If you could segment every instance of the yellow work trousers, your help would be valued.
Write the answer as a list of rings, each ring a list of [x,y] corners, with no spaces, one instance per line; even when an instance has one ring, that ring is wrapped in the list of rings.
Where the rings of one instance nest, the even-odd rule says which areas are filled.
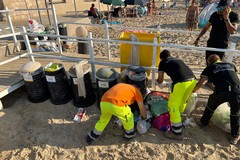
[[[126,105],[127,106],[117,106],[111,103],[107,102],[101,102],[100,105],[101,111],[101,115],[99,121],[96,123],[95,128],[97,131],[101,133],[105,128],[109,122],[112,116],[113,115],[120,119],[122,121],[123,125],[124,128],[126,132],[128,132],[134,130],[134,117],[130,107]]]
[[[181,117],[181,113],[184,112],[184,111],[186,107],[186,103],[194,88],[196,84],[196,80],[191,80],[193,81],[182,82],[176,83],[174,86],[173,90],[170,94],[169,100],[168,103],[169,112],[170,116],[170,120],[172,124],[179,124],[182,122]]]

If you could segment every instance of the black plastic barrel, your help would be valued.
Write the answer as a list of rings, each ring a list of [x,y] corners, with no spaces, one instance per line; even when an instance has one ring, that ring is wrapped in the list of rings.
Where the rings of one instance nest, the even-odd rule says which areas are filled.
[[[28,35],[29,41],[34,40],[35,40],[35,36],[31,35]],[[30,45],[36,45],[38,43],[36,42],[30,42]]]
[[[101,98],[105,92],[113,86],[117,84],[117,75],[118,75],[116,71],[114,69],[110,68],[99,68],[101,69],[97,70],[96,74],[97,86],[97,97],[98,107],[100,104]]]
[[[88,44],[86,43],[80,43],[79,41],[78,46],[78,53],[83,54],[88,54],[89,53]],[[81,41],[83,40],[78,40]]]
[[[50,64],[46,66],[44,71],[46,76],[48,86],[50,94],[50,99],[53,104],[57,105],[64,104],[70,101],[72,98],[71,90],[69,82],[64,68],[62,64],[56,64],[58,65],[58,69],[54,71],[50,71],[45,69],[50,66]]]
[[[145,97],[147,93],[147,78],[146,78],[147,76],[146,69],[142,67],[138,66],[131,66],[127,68],[128,72],[128,74],[126,78],[126,83],[130,84],[134,84],[135,85],[139,88],[141,93],[142,93],[142,96]]]
[[[84,38],[88,36],[88,32],[86,28],[84,26],[80,26],[76,28],[76,35],[77,37],[81,37]],[[78,53],[83,54],[87,54],[89,53],[88,48],[88,43],[78,42]],[[86,40],[78,39],[78,41],[83,41],[87,42]]]
[[[41,64],[38,62],[29,62],[22,66],[22,67],[20,70],[20,74],[23,76],[26,89],[28,97],[28,100],[33,103],[38,103],[46,101],[48,98],[49,100],[49,93],[45,76]]]
[[[79,96],[78,89],[78,81],[76,72],[75,65],[69,69],[69,72],[71,80],[71,87],[73,95],[73,102],[74,106],[84,108],[93,105],[96,101],[96,97],[93,88],[91,78],[89,71],[90,71],[90,67],[87,65],[83,65],[83,71],[84,75],[83,77],[85,88],[86,94],[85,98],[84,96]]]
[[[67,25],[63,23],[59,23],[58,26],[59,31],[59,35],[67,35]]]
[[[67,36],[68,35],[67,32],[67,25],[63,23],[59,23],[58,26],[59,31],[59,35],[63,35]],[[62,50],[65,51],[66,51],[66,47],[65,46],[67,42],[68,41],[63,41]]]

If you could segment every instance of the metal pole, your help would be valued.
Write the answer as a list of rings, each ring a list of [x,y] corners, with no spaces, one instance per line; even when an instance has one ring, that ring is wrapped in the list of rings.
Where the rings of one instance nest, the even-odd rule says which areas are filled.
[[[50,6],[52,7],[52,11],[54,23],[55,30],[56,34],[58,37],[57,36],[58,48],[61,55],[62,53],[62,48],[61,41],[59,36],[59,32],[57,19],[54,5]]]
[[[95,81],[96,81],[96,79],[95,72],[96,72],[94,60],[94,55],[93,44],[93,40],[91,40],[92,38],[92,33],[90,32],[89,31],[88,36],[89,40],[88,41],[89,50],[90,56],[90,60],[92,72],[92,80]]]
[[[29,40],[26,29],[24,26],[21,26],[21,31],[23,32],[23,36],[27,50],[28,50],[28,55],[31,61],[34,62],[35,62],[34,57],[34,56],[30,54],[32,54],[32,50]]]
[[[110,52],[110,45],[108,40],[106,43],[107,55],[108,55],[108,59],[109,61],[111,57]],[[108,23],[105,23],[104,27],[105,25],[105,29],[106,39],[109,40],[109,36]]]
[[[78,19],[78,15],[76,5],[76,0],[74,0],[74,5],[75,11],[75,15]]]
[[[233,61],[234,53],[232,53],[228,52],[227,55],[227,62],[232,62]],[[230,42],[229,50],[230,49],[235,50],[236,48],[236,43]]]
[[[100,0],[98,2],[99,8],[99,12],[101,16],[101,9],[100,4]]]
[[[43,24],[40,12],[39,7],[38,0],[36,0],[36,4],[38,11],[39,18],[40,22],[40,24]]]
[[[20,48],[18,47],[17,40],[15,33],[15,30],[14,30],[12,22],[9,11],[7,11],[6,14],[8,21],[11,32],[13,34],[14,46],[14,52],[16,49],[17,52],[20,51]],[[7,6],[5,9],[8,10]]]
[[[28,6],[26,0],[25,0],[25,4],[28,12],[29,18],[30,20],[31,16],[30,13],[28,9]]]
[[[48,7],[47,0],[45,0],[45,5],[47,9],[47,13],[49,24],[50,26],[51,24],[50,15],[49,14]],[[52,1],[53,0],[49,0],[50,3],[51,1],[51,6],[53,6]]]
[[[152,67],[156,67],[156,59],[157,45],[156,47],[157,43],[157,38],[154,38],[153,44],[154,42],[153,50],[152,63]],[[152,89],[153,87],[155,91],[156,90],[155,79],[156,70],[154,68],[152,71]]]

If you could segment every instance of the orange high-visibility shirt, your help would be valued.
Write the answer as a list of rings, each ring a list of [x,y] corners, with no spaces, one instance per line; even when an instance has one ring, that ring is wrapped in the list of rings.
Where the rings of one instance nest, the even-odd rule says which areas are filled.
[[[108,102],[118,106],[122,106],[129,105],[135,102],[135,101],[142,102],[143,102],[143,98],[141,93],[139,90],[139,89],[132,85],[123,83],[118,83],[120,84],[117,84],[104,93],[104,94],[102,97],[101,102]]]

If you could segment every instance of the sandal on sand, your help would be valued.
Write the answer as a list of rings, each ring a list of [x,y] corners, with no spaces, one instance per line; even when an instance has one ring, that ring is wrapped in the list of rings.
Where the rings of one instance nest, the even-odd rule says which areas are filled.
[[[170,131],[171,132],[165,132],[164,135],[166,138],[174,140],[183,140],[183,135],[181,134],[177,135],[179,134],[174,134],[174,133]]]
[[[236,144],[237,144],[240,139],[240,135],[236,136],[232,136],[232,137],[230,141],[230,143],[235,145]]]

